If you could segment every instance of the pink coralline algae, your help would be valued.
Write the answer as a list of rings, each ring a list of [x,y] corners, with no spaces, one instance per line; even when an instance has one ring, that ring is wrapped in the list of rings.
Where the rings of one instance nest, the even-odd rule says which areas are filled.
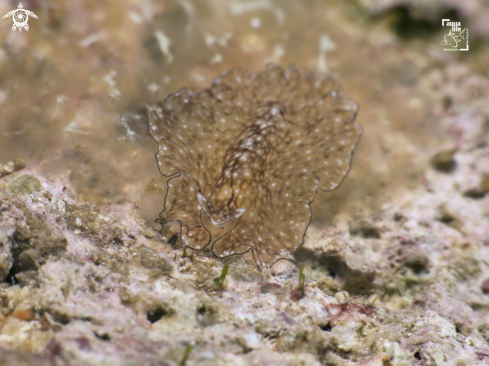
[[[311,204],[318,190],[331,191],[339,186],[349,171],[352,155],[361,134],[361,127],[353,122],[357,112],[357,104],[340,94],[337,83],[330,77],[316,75],[293,66],[283,69],[274,65],[268,65],[265,71],[251,74],[238,67],[224,73],[208,88],[196,93],[185,88],[167,97],[165,101],[150,108],[149,117],[150,134],[158,144],[157,162],[161,174],[169,178],[162,219],[162,223],[179,222],[181,244],[194,250],[202,250],[210,245],[213,254],[220,258],[251,252],[259,268],[282,259],[293,260],[293,252],[301,245],[311,217]]]

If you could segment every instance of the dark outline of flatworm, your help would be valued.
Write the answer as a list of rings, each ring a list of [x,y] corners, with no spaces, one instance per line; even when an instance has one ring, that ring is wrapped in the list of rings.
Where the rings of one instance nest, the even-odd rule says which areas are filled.
[[[238,253],[232,252],[232,254],[226,255],[218,255],[214,250],[214,246],[221,239],[226,236],[230,236],[233,231],[240,223],[242,218],[241,215],[246,211],[245,207],[240,214],[233,219],[237,221],[230,229],[226,230],[223,229],[223,233],[215,238],[205,225],[202,216],[203,218],[204,211],[207,211],[199,201],[200,213],[199,218],[201,226],[206,232],[209,237],[207,241],[196,248],[183,243],[182,240],[182,231],[185,224],[179,219],[174,219],[164,220],[162,215],[167,209],[167,199],[171,188],[173,187],[171,183],[176,178],[182,177],[182,169],[175,165],[172,165],[177,172],[169,175],[165,175],[160,168],[161,162],[158,161],[158,156],[161,147],[159,142],[155,136],[151,132],[151,115],[152,113],[156,114],[158,118],[162,118],[161,108],[158,105],[149,107],[148,120],[148,127],[150,135],[158,145],[158,150],[155,156],[159,172],[165,177],[168,178],[167,185],[167,191],[164,198],[163,210],[160,214],[160,219],[156,219],[162,226],[161,231],[167,223],[177,222],[179,227],[178,232],[178,239],[182,246],[186,246],[195,251],[204,251],[211,243],[211,251],[214,256],[222,259],[237,255],[242,255],[250,251],[259,270],[262,264],[267,265],[266,261],[262,262],[255,256],[255,250],[251,246],[253,243],[245,251]],[[312,218],[312,208],[311,206],[319,190],[326,192],[335,190],[339,187],[350,171],[353,153],[362,133],[362,127],[354,122],[357,112],[357,104],[347,98],[345,98],[337,91],[338,85],[335,83],[336,89],[332,89],[324,95],[331,94],[337,100],[343,100],[350,103],[354,106],[353,115],[348,123],[357,128],[356,138],[352,146],[349,156],[346,169],[343,172],[341,179],[336,183],[332,183],[332,189],[324,189],[317,186],[314,187],[314,193],[310,201],[307,202],[306,206],[309,212],[309,216],[301,237],[299,245],[295,246],[294,252],[304,244],[304,239]],[[212,93],[211,90],[212,86],[221,82],[220,78],[232,73],[235,72],[241,72],[251,78],[256,78],[257,75],[264,74],[273,69],[278,70],[284,74],[290,71],[305,72],[293,66],[289,66],[286,70],[274,65],[267,65],[266,70],[256,74],[250,74],[240,68],[234,68],[222,74],[221,77],[215,80],[211,86],[211,88],[206,88],[195,94],[189,92],[186,88],[180,89],[177,93],[168,95],[168,96],[163,103],[165,103],[174,96],[178,96],[182,93],[190,93],[191,96],[197,96],[201,93],[207,92]],[[271,266],[280,260],[284,259],[289,261],[294,262],[290,250],[287,258],[285,257],[274,256],[277,258],[273,263],[269,264]],[[326,118],[329,114],[333,114],[336,112],[349,110],[349,108],[341,109],[341,107],[337,107],[336,109],[331,110],[324,114],[322,118]],[[268,101],[267,103],[273,106],[269,109],[274,108],[273,103],[277,103],[278,106],[280,102],[276,101]],[[201,195],[206,202],[210,202],[210,197],[208,201],[200,191],[197,195]],[[241,207],[236,210],[232,211],[227,215],[231,215],[232,213],[242,209]],[[208,220],[212,222],[212,219],[209,213],[207,213]],[[293,122],[286,120],[281,111],[282,116],[286,122],[294,124]],[[215,182],[213,191],[217,186],[218,182]],[[224,161],[222,165],[224,167],[227,161]],[[220,226],[225,227],[222,221]],[[309,76],[314,74],[310,73],[306,74]],[[166,162],[167,168],[170,164]],[[234,187],[233,189],[233,198],[234,196]],[[330,77],[329,80],[334,82]],[[305,128],[311,126],[303,126]],[[226,158],[229,155],[225,155]],[[226,83],[225,85],[229,87]]]

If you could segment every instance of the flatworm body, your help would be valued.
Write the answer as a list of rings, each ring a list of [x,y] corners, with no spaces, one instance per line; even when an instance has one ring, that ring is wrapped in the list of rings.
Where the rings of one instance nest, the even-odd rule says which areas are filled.
[[[210,88],[194,93],[184,88],[168,97],[165,101],[149,109],[149,131],[160,147],[156,156],[160,173],[169,178],[164,210],[160,215],[164,223],[176,222],[180,224],[180,239],[183,245],[195,250],[201,250],[210,245],[214,255],[221,258],[251,251],[258,266],[271,265],[281,259],[294,260],[293,253],[301,245],[312,215],[311,204],[318,190],[329,191],[337,188],[349,171],[353,151],[361,134],[361,127],[353,122],[358,109],[356,103],[341,96],[336,83],[332,78],[319,76],[292,66],[285,69],[269,64],[265,71],[253,74],[236,67],[223,74],[213,82]]]

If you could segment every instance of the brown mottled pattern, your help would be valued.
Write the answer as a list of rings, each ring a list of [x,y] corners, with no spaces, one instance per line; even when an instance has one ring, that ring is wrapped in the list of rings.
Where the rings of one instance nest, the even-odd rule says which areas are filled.
[[[161,103],[150,108],[148,129],[160,148],[156,156],[160,172],[169,179],[165,207],[161,215],[165,222],[176,221],[180,223],[182,244],[199,251],[210,245],[214,254],[220,258],[251,251],[259,267],[264,264],[271,265],[281,259],[293,260],[293,253],[301,244],[311,217],[311,204],[318,190],[330,191],[338,187],[349,171],[352,154],[361,133],[361,127],[353,122],[357,111],[357,104],[341,96],[333,79],[316,75],[293,66],[284,69],[271,64],[262,72],[251,74],[240,68],[230,70],[214,81],[210,88],[195,94],[184,88]]]

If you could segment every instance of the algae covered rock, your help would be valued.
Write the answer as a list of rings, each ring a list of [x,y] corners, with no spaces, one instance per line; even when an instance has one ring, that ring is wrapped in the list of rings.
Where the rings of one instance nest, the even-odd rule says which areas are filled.
[[[38,178],[31,175],[24,175],[15,179],[8,187],[8,192],[14,194],[27,194],[35,192],[40,190],[42,186]]]
[[[11,238],[7,234],[7,230],[0,230],[0,279],[2,280],[6,278],[12,266],[13,262],[11,251]]]
[[[24,216],[25,222],[16,226],[12,239],[12,253],[14,260],[14,264],[13,268],[14,274],[25,271],[38,269],[46,262],[49,257],[61,257],[66,250],[67,242],[66,238],[60,237],[53,232],[46,224],[42,216],[33,213],[21,202],[14,202],[14,205],[23,212]]]

